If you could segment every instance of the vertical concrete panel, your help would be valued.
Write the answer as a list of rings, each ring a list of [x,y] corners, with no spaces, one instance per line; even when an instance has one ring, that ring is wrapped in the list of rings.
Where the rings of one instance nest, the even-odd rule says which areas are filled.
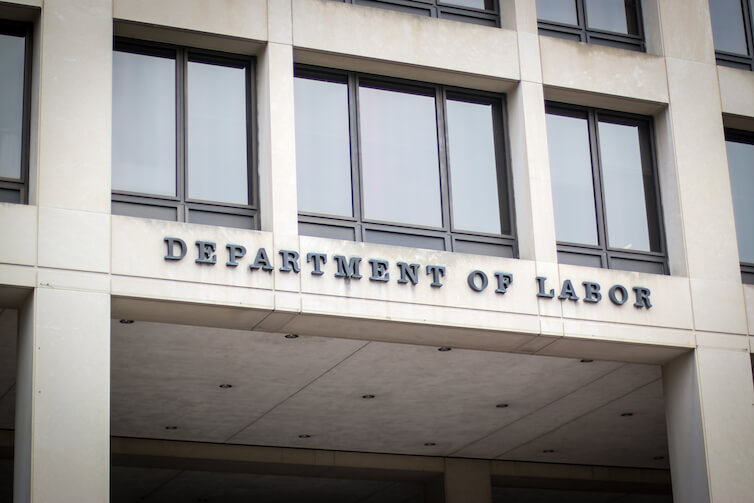
[[[751,475],[751,470],[754,465],[754,392],[750,357],[747,351],[700,348],[697,352],[697,361],[700,380],[700,388],[710,485],[711,501],[719,503],[751,500],[754,489],[754,479]]]
[[[670,459],[673,494],[675,501],[687,503],[710,503],[701,408],[695,353],[690,352],[675,359],[663,367],[663,388]]]
[[[111,118],[112,84],[112,0],[45,0],[40,22],[39,52],[40,56],[38,125],[37,146],[37,180],[37,203],[41,205],[108,213],[110,206]]]
[[[109,500],[109,446],[110,336],[109,331],[110,295],[77,291],[37,289],[33,302],[27,302],[21,311],[19,342],[19,381],[17,407],[16,459],[20,470],[15,477],[15,501],[62,501],[105,502]]]
[[[258,61],[257,91],[258,103],[259,171],[261,218],[263,230],[273,231],[277,234],[298,235],[295,148],[295,128],[293,82],[293,46],[270,42]]]
[[[489,462],[484,461],[448,458],[445,465],[445,503],[492,503],[492,491]]]

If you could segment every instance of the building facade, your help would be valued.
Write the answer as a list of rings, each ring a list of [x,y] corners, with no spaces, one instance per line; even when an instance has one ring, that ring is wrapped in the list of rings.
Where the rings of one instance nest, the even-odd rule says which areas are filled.
[[[487,502],[548,501],[745,502],[754,494],[754,223],[754,84],[751,9],[748,1],[652,0],[616,2],[520,0],[2,0],[0,9],[0,219],[0,499],[11,501],[368,501]]]

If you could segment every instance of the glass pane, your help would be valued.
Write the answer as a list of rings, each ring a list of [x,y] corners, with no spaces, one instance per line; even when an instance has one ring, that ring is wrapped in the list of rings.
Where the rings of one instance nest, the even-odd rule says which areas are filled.
[[[498,186],[492,114],[493,105],[447,100],[450,181],[452,194],[452,213],[454,229],[497,234],[501,233]]]
[[[22,170],[22,148],[24,63],[25,41],[24,37],[5,35],[0,35],[0,90],[0,177],[20,179]]]
[[[187,151],[188,197],[194,199],[244,205],[248,204],[248,178],[246,112],[246,69],[189,61],[187,80]]]
[[[472,8],[481,9],[486,9],[485,0],[442,0],[442,3],[455,6]]]
[[[578,25],[578,21],[575,0],[536,0],[537,16],[540,20],[573,25]]]
[[[424,226],[441,227],[442,221],[435,105],[435,97],[361,87],[359,91],[361,136],[364,210],[366,218],[371,219]]]
[[[627,14],[627,5],[625,0],[585,0],[587,22],[590,28],[626,34],[628,33]]]
[[[736,226],[740,261],[748,263],[754,263],[754,189],[754,145],[732,142],[726,142]]]
[[[599,122],[600,153],[602,164],[602,173],[604,189],[604,201],[606,213],[606,224],[610,247],[629,250],[650,251],[644,180],[641,157],[641,148],[639,140],[639,128],[635,126]]]
[[[116,51],[113,55],[112,189],[175,197],[176,176],[175,75],[175,61],[171,59]]]
[[[710,0],[710,12],[715,49],[721,51],[744,55],[748,55],[744,23],[744,17],[741,0]]]
[[[298,208],[301,211],[352,217],[352,196],[349,127],[348,94],[347,84],[314,80],[302,78],[295,78],[295,117]]]
[[[594,245],[598,245],[592,170],[589,141],[588,124],[586,119],[547,114],[546,118],[555,218],[557,241]]]

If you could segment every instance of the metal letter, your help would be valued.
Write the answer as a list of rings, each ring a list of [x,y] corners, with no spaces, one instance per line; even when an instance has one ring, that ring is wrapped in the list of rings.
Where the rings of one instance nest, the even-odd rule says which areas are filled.
[[[243,245],[227,244],[226,247],[228,250],[229,259],[225,266],[235,267],[239,265],[236,260],[244,257],[246,253],[246,249]]]
[[[480,292],[484,290],[488,285],[488,280],[487,276],[483,271],[479,270],[474,270],[469,274],[467,278],[467,282],[470,288],[476,292]],[[476,279],[478,276],[481,280],[481,286],[476,285]]]
[[[178,238],[169,237],[165,237],[164,240],[167,246],[167,253],[164,259],[167,260],[180,260],[185,257],[187,250],[186,244],[182,239]],[[174,250],[174,244],[178,244],[180,251],[179,255],[175,255]]]
[[[212,242],[200,241],[196,241],[196,245],[198,249],[198,257],[195,261],[196,263],[207,264],[216,264],[216,256],[214,253],[216,250],[216,243]]]
[[[430,265],[426,265],[426,275],[432,274],[433,280],[430,286],[439,288],[444,285],[439,281],[441,277],[445,276],[446,270],[445,266]]]
[[[265,271],[272,271],[273,267],[270,262],[269,258],[266,252],[265,248],[259,248],[255,258],[254,263],[250,265],[250,270],[256,270],[261,269]]]
[[[608,294],[610,299],[614,304],[619,305],[623,305],[628,299],[628,293],[625,287],[619,284],[611,287]],[[621,292],[621,299],[618,299],[616,294],[617,290]]]
[[[538,286],[538,290],[537,297],[550,298],[554,298],[554,289],[550,289],[549,293],[545,293],[544,288],[545,290],[545,282],[547,278],[538,276],[536,279]]]
[[[646,307],[644,308],[648,309],[652,307],[649,297],[650,293],[651,293],[649,289],[644,287],[632,287],[636,295],[636,302],[634,303],[634,307],[639,308]]]
[[[558,299],[563,300],[569,300],[578,301],[579,297],[575,293],[575,291],[571,281],[567,278],[563,283],[561,293],[558,297]]]
[[[512,284],[513,280],[513,275],[510,273],[498,272],[494,272],[497,279],[497,283],[498,287],[495,291],[496,293],[505,294],[508,287]]]
[[[317,253],[311,252],[307,254],[307,263],[312,262],[312,260],[314,264],[314,268],[311,274],[314,275],[322,275],[325,273],[321,269],[321,264],[326,263],[326,259],[327,255],[323,253]]]
[[[369,259],[369,263],[371,264],[372,274],[369,279],[372,281],[380,281],[385,282],[389,281],[390,273],[385,271],[387,271],[389,265],[388,261],[379,259]]]
[[[290,272],[292,271],[296,273],[300,273],[300,267],[298,263],[299,255],[297,251],[287,250],[279,250],[279,254],[281,255],[281,261],[282,263],[280,269],[281,272]]]
[[[602,298],[602,294],[600,292],[600,284],[595,282],[590,282],[586,281],[582,283],[585,288],[585,293],[584,302],[591,303],[595,303],[599,302]]]
[[[410,281],[415,286],[418,282],[418,271],[420,267],[420,264],[408,264],[404,262],[397,262],[397,266],[399,267],[401,277],[397,282],[404,285]]]
[[[351,257],[346,263],[346,257],[339,255],[334,255],[334,258],[337,264],[337,270],[334,277],[342,277],[348,279],[361,279],[362,277],[359,273],[359,266],[362,259],[359,257]]]

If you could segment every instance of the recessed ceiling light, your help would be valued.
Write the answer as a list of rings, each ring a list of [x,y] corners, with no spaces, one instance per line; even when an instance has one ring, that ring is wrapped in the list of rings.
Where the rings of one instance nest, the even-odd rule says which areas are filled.
[[[509,404],[505,403],[500,403],[496,405],[496,408],[508,408],[509,406]]]
[[[294,339],[299,338],[299,335],[295,334],[288,334],[284,336],[284,337],[288,339]]]
[[[552,449],[546,449],[541,452],[543,453],[553,453],[556,451]]]
[[[432,442],[428,442],[424,443],[424,447],[425,446],[429,447],[436,446],[436,443]]]
[[[233,387],[233,385],[231,384],[223,383],[225,384],[220,384],[218,387],[222,389],[229,389]]]
[[[583,363],[591,363],[595,360],[591,359],[581,359],[580,362]]]
[[[621,417],[629,417],[633,416],[633,413],[631,412],[623,412],[625,413],[621,413]]]
[[[452,348],[448,347],[440,347],[439,346],[438,351],[445,352],[447,352],[452,350]]]
[[[122,324],[133,324],[134,322],[134,320],[126,319],[122,319],[118,321]]]
[[[302,434],[297,436],[299,437],[298,438],[304,439],[311,438],[311,435],[307,434]]]
[[[178,428],[178,427],[173,425],[172,425],[165,426],[165,429],[168,430],[177,430]]]
[[[652,459],[657,461],[662,460],[666,459],[665,458],[665,456],[654,456]]]
[[[376,396],[372,394],[366,394],[361,396],[363,397],[361,398],[366,399],[374,399]]]

